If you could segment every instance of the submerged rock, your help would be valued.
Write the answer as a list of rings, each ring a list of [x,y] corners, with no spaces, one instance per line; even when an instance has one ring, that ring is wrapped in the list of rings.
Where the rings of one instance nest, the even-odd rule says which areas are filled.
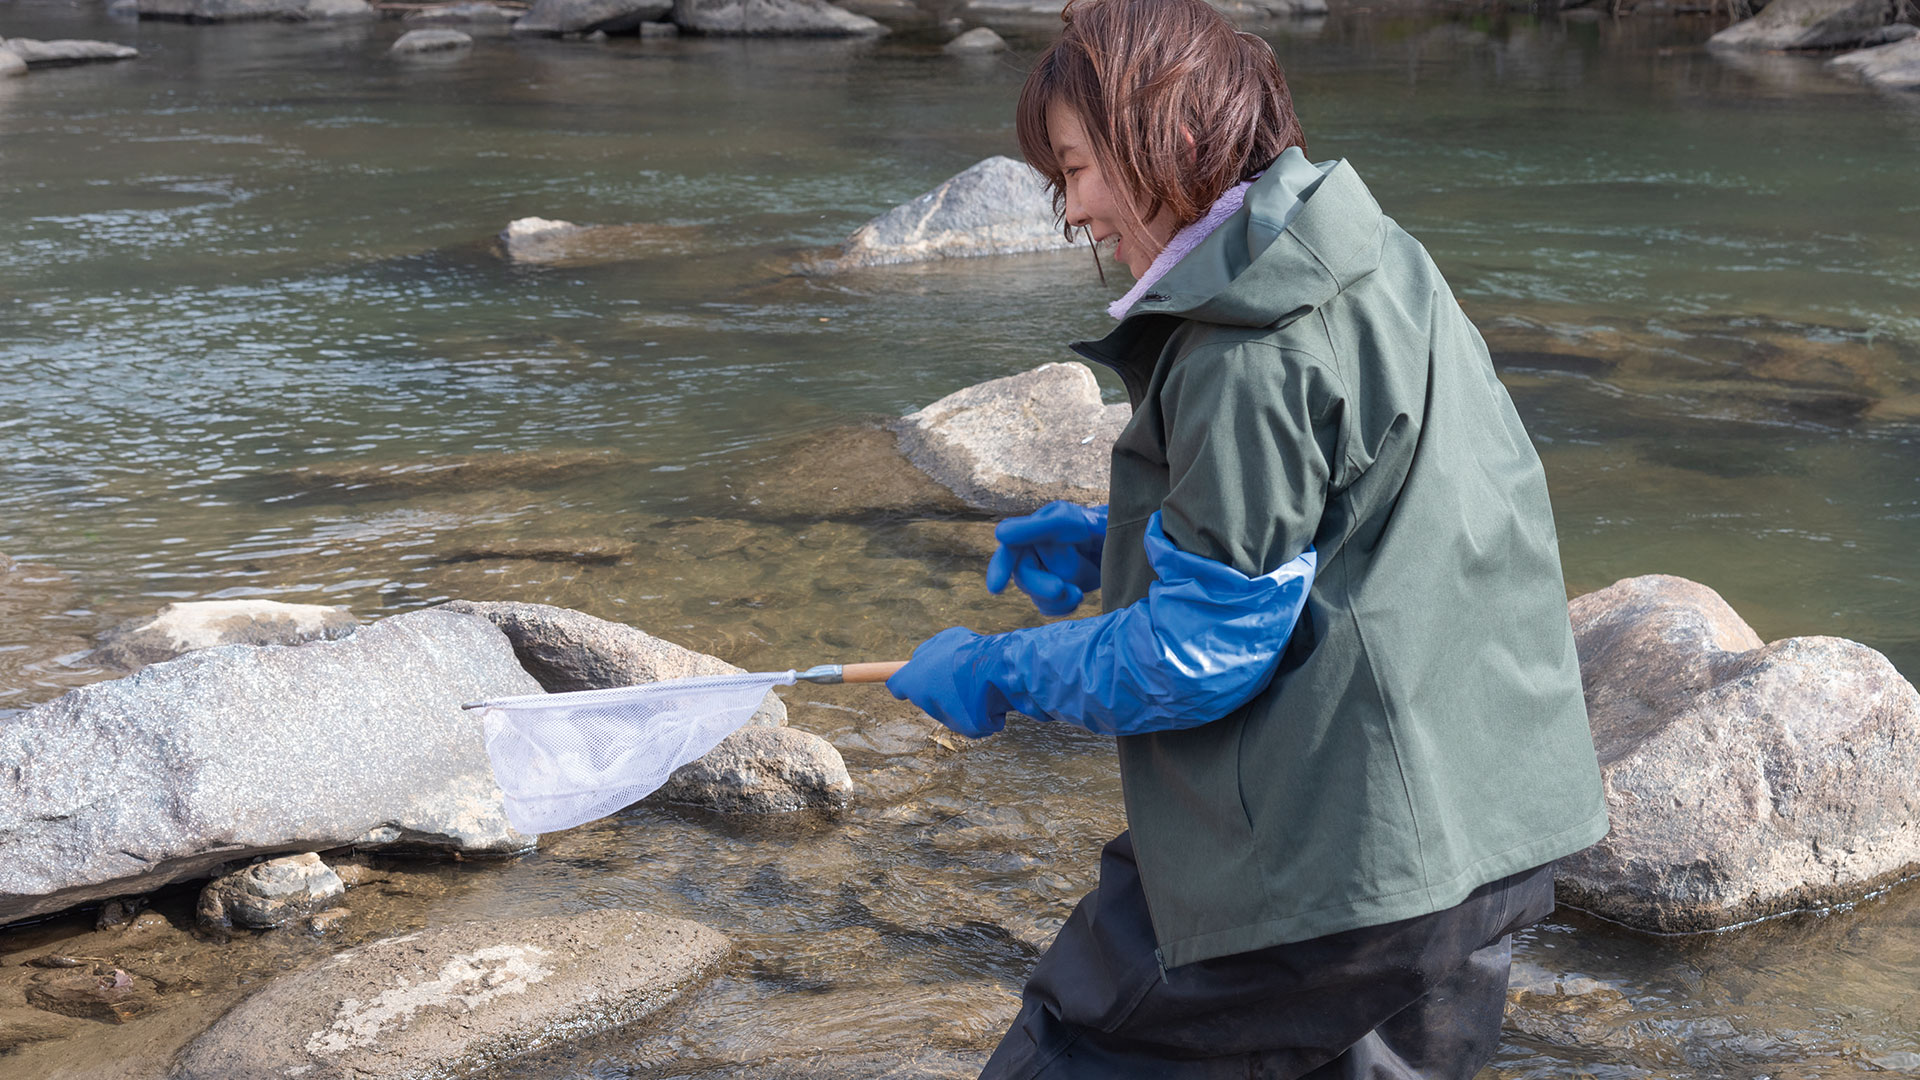
[[[731,948],[723,935],[700,924],[624,911],[596,911],[569,915],[444,926],[401,935],[340,954],[328,962],[276,979],[237,1007],[189,1045],[177,1063],[176,1080],[228,1080],[297,1076],[309,1080],[463,1076],[483,1071],[528,1051],[634,1022],[664,1006],[721,960]]]
[[[611,33],[636,32],[641,23],[661,19],[673,9],[673,0],[536,0],[532,8],[512,26],[516,33],[553,35],[601,32]]]
[[[138,0],[138,13],[141,18],[193,22],[222,22],[263,20],[300,21],[372,17],[374,10],[365,0]]]
[[[749,725],[731,734],[700,759],[677,770],[652,798],[664,801],[702,806],[726,812],[786,812],[843,805],[852,791],[852,783],[840,752],[824,738],[795,728]]]
[[[501,253],[510,261],[521,264],[551,266],[587,266],[650,257],[691,254],[698,250],[700,230],[691,227],[639,224],[613,225],[579,225],[564,221],[531,217],[514,220],[498,236]]]
[[[470,47],[474,41],[468,34],[452,29],[418,29],[407,31],[390,46],[389,53],[395,55],[413,55],[449,51]]]
[[[342,640],[288,647],[208,649],[153,666],[130,678],[86,686],[0,724],[0,923],[204,876],[218,865],[259,855],[350,846],[505,855],[529,850],[535,839],[510,830],[483,746],[479,718],[459,708],[464,701],[536,692],[539,686],[515,661],[510,641],[485,620],[442,610],[393,615]]]
[[[845,10],[823,0],[674,0],[672,20],[683,29],[699,34],[737,36],[824,36],[847,37],[878,36],[888,33],[886,28],[874,20]]]
[[[945,53],[957,55],[973,55],[1002,52],[1009,48],[1002,37],[988,27],[977,27],[962,33],[942,46]]]
[[[44,41],[22,38],[0,39],[0,47],[14,54],[30,66],[61,66],[100,61],[112,61],[136,58],[140,54],[136,48],[111,42],[71,39]]]
[[[1829,62],[1829,66],[1858,76],[1877,87],[1900,90],[1920,89],[1920,38],[1910,35],[1894,43],[1844,54]]]
[[[1081,245],[1081,241],[1068,241],[1058,224],[1044,180],[1026,164],[1004,157],[985,159],[930,191],[867,222],[852,233],[838,258],[822,261],[809,268],[821,272],[937,259],[1058,250]]]
[[[565,608],[539,604],[455,600],[434,610],[471,614],[492,621],[510,640],[520,665],[549,693],[628,686],[676,678],[740,673],[742,669],[628,626]],[[785,704],[770,692],[749,723],[779,726],[787,723]]]
[[[895,433],[878,427],[842,427],[800,436],[786,443],[773,458],[727,473],[722,480],[724,495],[734,501],[738,516],[767,520],[805,520],[948,516],[968,512],[965,503],[902,456]]]
[[[421,494],[555,485],[631,464],[631,460],[613,451],[600,449],[563,449],[557,450],[414,459],[396,462],[340,462],[302,467],[265,477],[267,483],[297,491],[349,496],[358,499],[409,496]]]
[[[892,425],[909,460],[973,508],[997,514],[1025,514],[1054,499],[1094,504],[1106,502],[1110,455],[1117,435],[1131,417],[1126,404],[1104,405],[1092,372],[1079,363],[1049,363],[1024,373],[962,389],[898,420]]]
[[[167,604],[154,618],[131,622],[110,633],[88,659],[105,666],[131,671],[202,649],[225,645],[293,645],[316,640],[334,640],[352,634],[360,623],[345,607],[284,603],[262,600],[227,600]]]
[[[346,892],[343,880],[314,853],[305,853],[261,862],[214,880],[202,889],[196,909],[196,919],[204,929],[222,929],[234,925],[263,929],[281,926],[326,908],[332,899]]]
[[[1628,579],[1573,600],[1571,614],[1612,823],[1611,833],[1596,846],[1561,860],[1555,875],[1562,901],[1638,928],[1669,933],[1720,929],[1771,915],[1846,902],[1920,869],[1920,696],[1880,653],[1851,641],[1827,637],[1790,638],[1765,645],[1714,591],[1685,579],[1654,575]]]
[[[1707,43],[1710,49],[1763,50],[1816,49],[1853,45],[1875,38],[1893,19],[1894,5],[1887,0],[1771,0],[1758,14],[1714,34]]]

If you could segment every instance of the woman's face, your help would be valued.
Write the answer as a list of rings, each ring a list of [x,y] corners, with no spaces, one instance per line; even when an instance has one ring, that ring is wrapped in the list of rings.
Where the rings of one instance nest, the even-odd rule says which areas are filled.
[[[1095,242],[1114,241],[1114,257],[1127,266],[1136,279],[1143,276],[1177,230],[1169,211],[1164,208],[1141,229],[1126,211],[1124,202],[1103,176],[1090,149],[1091,145],[1079,114],[1057,100],[1048,107],[1047,122],[1049,142],[1065,176],[1065,221],[1072,227],[1087,227]]]

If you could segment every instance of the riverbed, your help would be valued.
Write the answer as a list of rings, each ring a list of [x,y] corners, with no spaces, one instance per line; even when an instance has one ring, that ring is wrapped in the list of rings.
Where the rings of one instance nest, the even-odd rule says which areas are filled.
[[[99,632],[175,600],[255,597],[348,606],[364,620],[457,597],[553,602],[619,620],[755,670],[897,656],[945,625],[1011,629],[1036,617],[979,586],[988,522],[963,514],[892,513],[863,500],[865,428],[975,382],[1067,358],[1063,343],[1098,333],[1125,271],[1064,252],[808,277],[794,267],[868,218],[990,154],[1016,154],[1010,111],[1038,37],[1008,28],[1012,54],[970,61],[941,55],[938,34],[902,32],[880,42],[479,39],[469,53],[404,62],[385,55],[399,24],[190,26],[109,20],[98,5],[16,0],[0,11],[0,35],[103,38],[139,46],[141,58],[0,81],[0,551],[19,563],[0,605],[0,718],[107,674],[83,658]],[[1348,157],[1390,214],[1426,243],[1487,338],[1547,466],[1571,593],[1650,571],[1683,575],[1718,589],[1766,639],[1825,633],[1860,640],[1920,673],[1920,96],[1875,94],[1798,57],[1712,57],[1707,19],[1656,14],[1613,20],[1354,15],[1260,27],[1284,60],[1314,158]],[[873,688],[802,688],[789,697],[793,721],[841,747],[862,790],[844,815],[749,823],[652,805],[556,838],[518,863],[412,868],[435,886],[393,900],[392,924],[627,906],[706,921],[739,945],[723,974],[661,1021],[503,1069],[501,1077],[731,1077],[828,1054],[848,1076],[883,1061],[965,1072],[1010,1016],[1023,972],[1091,878],[1099,845],[1123,824],[1109,743],[1028,723],[977,746],[945,745],[921,718]],[[1855,906],[1708,938],[1650,939],[1564,911],[1521,941],[1519,984],[1536,986],[1490,1076],[1833,1077],[1920,1070],[1920,891],[1909,887]],[[493,234],[523,216],[669,227],[678,247],[606,264],[524,268],[501,259]],[[8,1075],[145,1075],[160,1045],[125,1029],[18,1051]],[[461,482],[446,467],[504,457],[552,466]],[[0,952],[82,931],[78,919],[0,936]],[[339,941],[243,946],[285,964]]]

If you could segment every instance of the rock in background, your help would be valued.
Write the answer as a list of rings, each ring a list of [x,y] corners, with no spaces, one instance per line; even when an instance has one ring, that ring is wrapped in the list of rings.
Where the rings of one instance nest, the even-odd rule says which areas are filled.
[[[1895,43],[1844,54],[1829,62],[1830,67],[1857,75],[1874,86],[1898,90],[1920,89],[1920,38],[1910,35]]]
[[[72,39],[44,41],[22,38],[0,39],[0,47],[14,54],[27,64],[33,66],[64,66],[99,61],[112,61],[136,58],[139,54],[135,48],[110,42]]]
[[[1911,874],[1920,860],[1920,696],[1880,653],[1851,641],[1827,637],[1790,638],[1766,645],[1712,589],[1681,578],[1656,575],[1628,579],[1571,601],[1571,614],[1612,823],[1611,833],[1596,846],[1561,860],[1555,876],[1563,901],[1634,927],[1663,933],[1727,928],[1765,916],[1855,900],[1873,888]]]
[[[470,47],[473,42],[471,36],[461,31],[450,29],[417,29],[408,31],[395,41],[388,51],[395,55],[415,55],[450,51]]]
[[[677,770],[653,797],[660,800],[702,806],[724,812],[777,813],[844,805],[853,787],[841,753],[822,737],[793,728],[751,725],[734,732],[700,759]]]
[[[365,0],[136,0],[139,18],[181,21],[200,23],[266,20],[299,21],[350,18],[372,18],[374,10]]]
[[[440,610],[395,615],[342,640],[285,648],[228,647],[205,650],[149,668],[130,678],[84,687],[0,724],[0,923],[200,877],[221,864],[258,855],[348,846],[506,854],[529,850],[535,839],[510,830],[483,746],[478,717],[459,709],[466,700],[538,692],[538,684],[518,665],[507,638],[484,620]]]
[[[1049,363],[1024,373],[968,387],[901,418],[892,425],[909,460],[973,508],[1001,515],[1027,513],[1050,501],[1065,500],[1092,505],[1106,502],[1110,455],[1115,438],[1131,417],[1127,404],[1103,405],[1092,371],[1077,363]]]
[[[949,258],[1059,250],[1080,244],[1064,237],[1043,179],[1026,164],[1000,155],[977,163],[928,192],[873,219],[853,231],[837,258],[820,261],[808,269],[821,272]]]
[[[740,36],[819,36],[852,37],[880,36],[887,33],[886,28],[874,20],[845,10],[823,0],[674,0],[672,21],[684,30],[697,34]]]
[[[556,35],[572,33],[635,33],[643,22],[655,21],[667,15],[673,8],[673,0],[536,0],[532,8],[512,26],[516,33]]]
[[[1895,7],[1891,0],[1773,0],[1756,15],[1716,33],[1708,42],[1709,48],[1751,50],[1815,49],[1857,45],[1876,37],[1894,19]]]
[[[19,56],[8,49],[0,46],[0,78],[18,77],[28,74],[28,66]]]
[[[130,672],[195,651],[222,645],[294,645],[316,640],[335,640],[353,633],[360,623],[345,607],[283,603],[263,600],[227,600],[169,604],[150,620],[130,622],[106,635],[101,646],[87,658],[92,662]]]
[[[1002,52],[1009,48],[1002,37],[988,27],[976,27],[957,36],[943,45],[943,52],[954,55],[971,55],[990,54]]]
[[[696,923],[613,909],[578,914],[437,927],[376,942],[274,981],[230,1012],[184,1050],[173,1075],[179,1080],[236,1080],[296,1076],[309,1080],[462,1076],[477,1073],[533,1049],[634,1022],[659,1009],[713,967],[731,948],[722,934]]]
[[[460,26],[490,28],[495,29],[505,27],[521,19],[526,13],[523,9],[475,0],[470,2],[418,9],[407,12],[403,18],[404,23],[417,26]]]

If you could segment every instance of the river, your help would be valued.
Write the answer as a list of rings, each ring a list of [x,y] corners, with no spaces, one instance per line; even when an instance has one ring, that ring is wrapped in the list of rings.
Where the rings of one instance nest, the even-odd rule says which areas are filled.
[[[986,155],[1015,153],[1011,108],[1038,37],[1009,31],[1014,53],[985,61],[944,57],[930,32],[875,41],[478,41],[470,53],[403,63],[385,55],[397,24],[193,26],[112,20],[93,4],[14,0],[0,8],[0,35],[115,39],[141,48],[138,61],[38,72],[0,87],[0,552],[44,568],[36,605],[0,598],[0,717],[105,675],[81,655],[100,631],[175,600],[253,597],[347,605],[364,620],[457,597],[555,602],[619,620],[753,669],[897,656],[945,625],[1006,630],[1034,617],[979,587],[984,522],[812,507],[787,461],[969,384],[1067,357],[1062,343],[1100,332],[1107,287],[1082,254],[1027,256],[809,278],[794,263]],[[1800,58],[1710,56],[1707,20],[1650,13],[1623,20],[1355,15],[1261,28],[1283,58],[1315,158],[1350,158],[1390,214],[1426,243],[1484,332],[1546,463],[1571,593],[1656,571],[1711,584],[1768,639],[1817,633],[1861,640],[1920,677],[1920,95],[1877,95]],[[976,747],[932,748],[914,715],[872,688],[806,689],[790,695],[794,722],[839,744],[868,796],[839,818],[744,823],[652,805],[558,838],[514,865],[435,868],[446,895],[411,918],[440,920],[624,905],[700,919],[735,937],[736,959],[667,1021],[503,1069],[512,1078],[725,1076],[793,1054],[886,1055],[965,1068],[998,1034],[1036,949],[1090,881],[1099,844],[1123,824],[1109,745],[1029,723]],[[1920,1069],[1920,890],[1898,890],[1853,908],[1708,938],[1655,940],[1564,911],[1520,942],[1522,979],[1586,979],[1578,1008],[1522,1010],[1491,1077],[1838,1077]],[[491,244],[508,220],[526,216],[670,226],[684,252],[564,269],[508,265]],[[478,486],[316,481],[315,475],[583,449],[614,455],[619,467]],[[571,557],[502,557],[546,544],[574,545]]]

